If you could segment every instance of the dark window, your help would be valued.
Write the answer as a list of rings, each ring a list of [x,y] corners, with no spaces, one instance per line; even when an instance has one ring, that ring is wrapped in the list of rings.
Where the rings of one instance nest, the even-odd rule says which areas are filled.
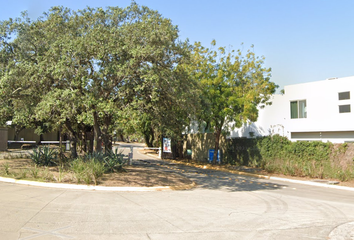
[[[306,100],[301,100],[299,101],[291,101],[290,104],[291,119],[302,118],[307,118]]]
[[[345,100],[350,99],[350,92],[349,91],[347,92],[342,92],[338,93],[338,99],[341,100]]]
[[[339,105],[339,113],[350,113],[351,112],[351,108],[350,105]]]

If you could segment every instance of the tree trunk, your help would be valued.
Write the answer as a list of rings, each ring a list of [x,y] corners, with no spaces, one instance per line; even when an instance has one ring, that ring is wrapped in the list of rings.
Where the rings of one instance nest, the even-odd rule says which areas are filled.
[[[152,128],[150,128],[149,131],[146,131],[142,134],[144,134],[144,139],[147,146],[148,147],[153,147],[154,137],[154,132]]]
[[[62,140],[61,127],[60,125],[58,133],[59,137],[59,152],[60,160],[62,159],[63,155]]]
[[[150,139],[151,147],[154,147],[155,135],[153,128],[151,128],[150,131],[151,138]]]
[[[73,136],[70,141],[70,145],[71,155],[72,158],[77,158],[78,154],[77,156],[77,140],[75,136]]]
[[[19,137],[20,132],[25,128],[23,127],[19,127],[15,125],[14,129],[15,131],[13,132],[15,132],[14,136],[14,140],[16,141],[20,140],[18,139]]]
[[[77,138],[76,133],[71,126],[70,122],[68,121],[65,122],[65,127],[66,127],[69,133],[70,140],[70,144],[71,156],[73,158],[77,158]]]
[[[80,136],[81,134],[81,148],[84,153],[87,153],[87,142],[85,129],[81,132]]]
[[[96,111],[93,112],[94,126],[93,124],[94,132],[94,152],[101,152],[102,150],[102,135],[98,120],[98,115]]]
[[[102,135],[105,149],[105,153],[113,151],[112,150],[113,145],[112,142],[112,136],[109,131],[109,127],[111,126],[112,122],[112,116],[110,115],[106,115],[104,119],[104,126],[102,130]]]
[[[124,139],[124,138],[123,134],[121,134],[119,135],[122,142],[126,141]]]
[[[152,145],[150,141],[150,135],[145,133],[144,136],[145,143],[147,146],[148,147],[152,147]]]
[[[105,149],[105,153],[113,151],[112,150],[113,145],[112,142],[112,136],[108,134],[103,134],[103,140]]]

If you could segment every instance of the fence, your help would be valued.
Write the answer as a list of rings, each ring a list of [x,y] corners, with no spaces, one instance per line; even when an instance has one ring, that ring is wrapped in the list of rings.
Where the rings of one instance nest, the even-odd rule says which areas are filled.
[[[7,149],[8,133],[8,129],[6,128],[2,128],[1,126],[0,131],[0,151],[6,151]]]

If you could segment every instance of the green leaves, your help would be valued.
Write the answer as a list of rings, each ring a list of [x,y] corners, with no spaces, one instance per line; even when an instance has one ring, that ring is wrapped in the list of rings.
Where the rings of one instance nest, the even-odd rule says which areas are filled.
[[[57,165],[56,161],[58,154],[58,153],[55,149],[48,147],[40,147],[36,149],[33,149],[33,152],[29,154],[32,161],[33,161],[36,166],[50,166]]]
[[[228,133],[230,126],[239,127],[248,121],[256,121],[258,117],[258,106],[267,103],[270,97],[275,91],[277,87],[273,82],[269,82],[271,69],[264,67],[264,57],[257,57],[250,49],[245,54],[240,50],[229,50],[228,52],[226,47],[220,47],[216,50],[212,50],[216,45],[216,41],[212,40],[212,49],[205,48],[199,43],[195,43],[193,51],[193,64],[189,69],[192,76],[200,82],[202,89],[201,101],[204,108],[197,114],[200,122],[205,122],[210,124],[216,135],[215,152],[218,148],[218,140],[221,133]]]
[[[249,49],[244,56],[241,50],[231,50],[227,52],[225,47],[219,47],[218,50],[213,50],[202,47],[200,43],[196,43],[194,47],[193,56],[195,67],[191,69],[193,76],[199,80],[203,89],[203,96],[209,107],[200,117],[206,121],[211,121],[211,119],[218,119],[212,122],[216,124],[226,124],[234,121],[238,123],[249,121],[256,121],[258,114],[257,106],[266,103],[269,99],[270,95],[274,93],[277,86],[273,83],[269,81],[271,69],[263,67],[264,63],[264,57],[258,57]],[[213,39],[212,47],[216,46],[216,41]],[[225,126],[214,125],[213,127],[222,128]]]
[[[188,116],[195,108],[193,103],[196,98],[196,82],[191,79],[183,66],[189,62],[189,42],[179,42],[178,37],[178,28],[168,19],[164,18],[157,12],[133,2],[128,8],[111,7],[104,9],[87,8],[76,12],[62,7],[53,7],[38,20],[32,22],[25,13],[21,19],[5,21],[0,24],[0,83],[1,89],[0,100],[3,104],[0,108],[0,117],[13,119],[18,125],[51,130],[62,127],[74,139],[82,139],[79,134],[94,128],[96,139],[109,139],[117,123],[123,122],[127,110],[136,111],[135,115],[148,114],[153,117],[153,127],[169,129],[172,133],[181,132],[182,127],[188,124]]]

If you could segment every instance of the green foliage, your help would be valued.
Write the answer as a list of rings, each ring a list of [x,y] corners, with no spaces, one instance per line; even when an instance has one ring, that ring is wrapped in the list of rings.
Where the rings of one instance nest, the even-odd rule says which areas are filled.
[[[19,176],[17,176],[21,179],[26,179],[27,177],[28,169],[22,169],[20,172]]]
[[[331,149],[332,144],[315,141],[310,142],[304,141],[290,142],[286,137],[282,137],[278,135],[275,135],[270,137],[258,138],[257,147],[260,151],[260,153],[264,159],[268,160],[273,159],[284,159],[300,161],[307,161],[314,160],[316,161],[329,160]]]
[[[111,172],[123,170],[123,165],[125,162],[123,159],[123,154],[116,149],[114,152],[112,151],[105,153],[99,152],[95,152],[91,154],[88,154],[81,158],[75,159],[71,164],[70,169],[73,171],[78,182],[84,181],[86,184],[90,184],[92,181],[96,185],[100,177],[106,172]]]
[[[85,131],[93,128],[96,140],[95,151],[100,151],[102,139],[106,149],[110,149],[112,136],[115,129],[124,127],[124,121],[130,121],[128,109],[138,115],[143,113],[153,117],[153,127],[159,130],[165,129],[173,134],[180,133],[184,126],[188,124],[188,120],[194,109],[196,81],[191,80],[183,65],[188,63],[190,46],[187,41],[181,42],[178,37],[178,28],[156,11],[138,5],[133,1],[128,7],[88,8],[76,12],[63,7],[53,7],[37,20],[32,21],[25,12],[21,18],[0,22],[0,109],[0,123],[10,119],[19,126],[33,127],[40,133],[60,128],[69,135],[73,143],[77,142]],[[136,121],[132,127],[137,129],[140,124]]]
[[[49,180],[53,179],[53,176],[50,172],[47,167],[42,171],[42,172],[41,174],[43,179],[47,181],[51,181]]]
[[[123,156],[122,151],[120,152],[119,153],[117,147],[114,152],[112,151],[109,152],[105,154],[105,156],[103,159],[103,160],[105,164],[105,169],[108,171],[112,172],[119,171],[123,170],[123,165],[127,162],[123,160]]]
[[[338,154],[342,154],[345,153],[348,148],[348,143],[344,143],[342,144],[338,147],[337,152]]]
[[[105,171],[112,172],[123,170],[123,166],[126,162],[123,157],[124,157],[124,154],[116,148],[114,151],[107,151],[106,153],[100,152],[94,152],[90,154],[86,154],[83,158],[84,161],[90,161],[93,159],[100,162],[104,165],[105,169]]]
[[[6,163],[2,164],[2,165],[4,169],[3,168],[4,173],[6,176],[10,175],[10,167],[8,163]]]
[[[57,150],[46,146],[44,147],[40,147],[36,149],[33,149],[32,153],[30,155],[31,160],[33,161],[35,165],[42,166],[50,166],[57,165],[56,161],[57,159],[58,154]]]
[[[86,167],[87,168],[86,164],[84,160],[80,158],[78,158],[73,161],[70,166],[70,170],[72,170],[73,171],[78,182],[78,183],[82,183],[81,182],[84,178],[87,173]],[[89,176],[89,181],[88,185],[91,181],[91,176]]]
[[[86,162],[87,166],[87,174],[91,175],[92,177],[92,179],[95,185],[97,185],[98,179],[103,175],[105,171],[105,167],[103,163],[97,160],[93,159],[89,160],[91,161]],[[87,184],[89,183],[87,182],[86,182]]]
[[[36,166],[38,165],[35,165],[35,166],[29,169],[31,174],[33,178],[37,179],[39,176],[40,169]]]
[[[347,143],[341,144],[336,150],[332,143],[325,143],[318,141],[310,141],[312,142],[303,141],[291,142],[285,137],[277,135],[267,137],[248,139],[230,139],[227,144],[227,151],[224,157],[224,161],[231,164],[243,165],[253,167],[259,167],[270,173],[280,173],[293,176],[306,176],[314,178],[335,178],[344,181],[354,178],[353,172],[354,168],[353,164],[346,167],[341,166],[332,159],[339,152],[344,153],[348,147]]]
[[[207,123],[214,132],[216,136],[215,147],[215,151],[217,151],[219,144],[220,135],[226,133],[230,130],[227,126],[240,127],[243,124],[249,121],[256,121],[258,117],[258,107],[263,107],[269,104],[270,96],[275,92],[277,85],[270,81],[271,69],[264,67],[264,57],[258,57],[251,49],[245,53],[240,50],[229,50],[228,52],[226,47],[221,47],[216,50],[205,48],[200,43],[196,43],[193,50],[193,57],[194,63],[189,68],[193,77],[199,80],[203,91],[200,99],[202,106],[201,110],[198,115],[198,119]],[[216,44],[215,39],[212,43],[212,49]],[[214,162],[217,159],[215,155]]]
[[[91,158],[87,160],[81,159],[83,158],[78,158],[71,163],[71,170],[73,171],[78,182],[79,184],[82,180],[87,184],[91,184],[93,181],[95,185],[97,185],[98,179],[103,175],[105,170],[104,165],[102,162],[95,158]]]

